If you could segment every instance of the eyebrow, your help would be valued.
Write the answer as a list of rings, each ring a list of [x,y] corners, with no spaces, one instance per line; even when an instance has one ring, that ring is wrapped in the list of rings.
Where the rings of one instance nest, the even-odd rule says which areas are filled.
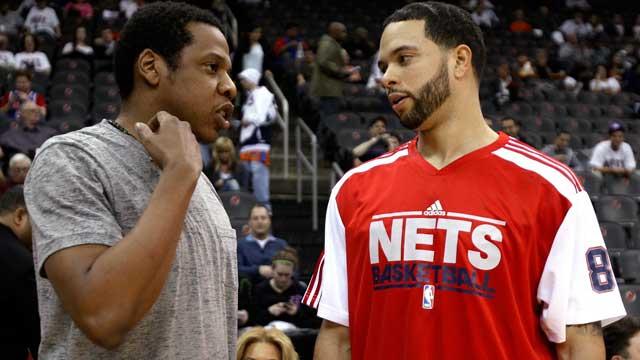
[[[217,60],[223,63],[225,67],[231,69],[232,64],[228,56],[224,56],[216,52],[208,52],[204,57],[204,58],[213,57]]]
[[[408,50],[417,50],[419,49],[415,46],[407,45],[402,45],[397,47],[391,52],[390,57],[391,57],[395,56],[397,53]],[[381,60],[378,63],[378,67],[381,68],[387,63]]]

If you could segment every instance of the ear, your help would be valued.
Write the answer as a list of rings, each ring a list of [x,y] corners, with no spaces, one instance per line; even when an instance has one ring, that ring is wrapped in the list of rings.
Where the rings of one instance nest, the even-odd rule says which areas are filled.
[[[611,360],[623,360],[625,359],[621,356],[619,355],[615,355],[611,357]]]
[[[163,59],[156,53],[149,49],[145,49],[140,54],[136,63],[136,71],[141,78],[151,87],[156,87],[160,83],[161,75],[166,68]]]
[[[26,209],[23,207],[19,207],[14,211],[13,216],[13,221],[14,225],[19,226],[20,226],[26,221],[28,217],[28,213]]]
[[[458,80],[460,80],[468,74],[473,74],[472,56],[472,52],[470,48],[466,45],[462,44],[455,47],[452,51],[455,62],[453,73],[454,77]]]

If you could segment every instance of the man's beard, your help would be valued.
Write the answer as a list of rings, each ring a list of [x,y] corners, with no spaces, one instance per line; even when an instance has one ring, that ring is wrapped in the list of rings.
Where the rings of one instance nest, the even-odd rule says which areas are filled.
[[[413,108],[399,118],[403,126],[409,129],[414,130],[418,129],[435,111],[439,109],[446,100],[451,95],[448,76],[448,70],[446,66],[446,62],[443,58],[440,68],[434,77],[421,87],[417,96],[407,92],[407,95],[413,99]]]

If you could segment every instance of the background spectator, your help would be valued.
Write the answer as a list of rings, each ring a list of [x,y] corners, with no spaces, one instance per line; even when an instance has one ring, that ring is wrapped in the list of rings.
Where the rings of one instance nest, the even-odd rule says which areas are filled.
[[[270,208],[269,174],[271,139],[271,127],[277,116],[274,96],[265,86],[258,86],[261,75],[257,70],[250,68],[238,74],[242,86],[247,94],[246,100],[242,108],[242,126],[240,134],[240,158],[246,170],[251,176],[251,182],[254,194],[258,202]]]
[[[533,146],[530,140],[522,133],[521,129],[521,125],[520,121],[513,118],[514,117],[507,116],[501,119],[501,127],[503,132],[512,137],[520,141]]]
[[[4,33],[0,33],[0,69],[4,69],[6,71],[11,71],[16,68],[15,57],[13,52],[9,50],[9,41],[8,36]],[[5,77],[7,73],[0,72],[0,74],[4,74]],[[0,79],[1,84],[5,79]]]
[[[4,112],[11,118],[15,119],[18,111],[25,102],[31,101],[36,103],[39,107],[43,115],[46,115],[46,105],[44,96],[32,90],[31,86],[32,76],[30,72],[22,70],[23,71],[17,71],[14,76],[15,80],[15,89],[4,94],[0,101],[0,111]]]
[[[360,75],[358,69],[346,64],[341,44],[347,37],[347,30],[344,24],[336,22],[332,22],[328,28],[328,33],[321,37],[318,47],[316,61],[316,66],[314,70],[311,86],[311,95],[319,99],[320,112],[324,115],[333,113],[337,111],[338,104],[338,100],[343,94],[343,85],[346,80],[356,81],[360,80]]]
[[[243,166],[238,164],[235,149],[232,140],[226,137],[220,137],[214,142],[212,156],[213,160],[209,168],[204,171],[218,192],[248,190],[249,176]]]
[[[125,15],[126,19],[129,19],[140,7],[144,5],[145,1],[143,0],[121,0],[119,4],[120,11]]]
[[[17,152],[24,153],[34,157],[37,149],[48,139],[56,134],[55,130],[49,127],[40,124],[42,117],[42,112],[39,106],[31,100],[23,103],[20,109],[18,119],[18,124],[1,135],[0,136],[0,145],[4,148],[5,153],[10,154]]]
[[[248,277],[254,284],[273,277],[273,273],[271,265],[271,261],[277,252],[284,249],[288,244],[285,240],[275,237],[270,233],[271,227],[271,216],[268,209],[262,205],[256,205],[250,210],[249,224],[250,234],[246,237],[238,241],[238,272],[240,276]]]
[[[45,34],[53,38],[57,38],[61,36],[60,26],[60,22],[55,10],[48,6],[48,1],[44,0],[36,0],[36,6],[32,7],[28,14],[25,22],[25,26],[29,32],[36,34]]]
[[[94,41],[95,59],[111,59],[114,53],[116,44],[113,31],[110,27],[105,27],[100,32],[101,36],[95,39]]]
[[[242,71],[251,68],[257,70],[259,74],[263,73],[264,56],[265,56],[263,47],[261,43],[262,35],[262,28],[258,26],[254,28],[248,33],[247,38],[238,50],[239,54],[238,54],[242,59]]]
[[[576,153],[574,151],[569,145],[571,139],[571,135],[568,131],[564,130],[560,130],[556,136],[553,144],[549,144],[545,146],[541,151],[546,154],[567,165],[575,170],[580,170],[581,166],[580,162],[577,157]]]
[[[624,137],[625,129],[623,125],[617,122],[612,122],[609,127],[609,140],[602,141],[595,146],[589,163],[593,170],[605,175],[624,176],[628,176],[636,170],[636,163],[632,149],[630,145],[624,141]]]
[[[598,65],[596,72],[595,77],[590,81],[589,86],[590,91],[595,92],[603,92],[610,95],[616,94],[621,91],[621,87],[619,81],[613,76],[608,76],[607,72],[607,68],[603,65]]]
[[[388,144],[390,136],[386,131],[387,119],[383,116],[375,116],[369,123],[368,129],[370,138],[366,141],[358,145],[351,151],[354,159],[354,166],[358,166],[364,162],[371,160],[387,152],[389,146]]]
[[[277,329],[267,329],[260,327],[255,327],[242,334],[238,339],[236,360],[263,359],[294,360],[298,360],[299,358],[290,339],[281,331]]]
[[[86,21],[92,20],[94,14],[94,10],[92,4],[84,0],[73,0],[64,5],[64,10],[65,18],[71,15],[75,15]]]
[[[525,18],[524,9],[517,9],[514,13],[514,19],[511,23],[509,27],[509,31],[516,33],[528,33],[532,31],[532,26]]]
[[[367,29],[363,27],[357,27],[352,34],[345,43],[344,47],[347,51],[349,55],[352,59],[363,60],[369,60],[376,53],[377,49],[376,45],[369,37],[369,33]]]
[[[0,342],[2,346],[2,354],[4,359],[28,359],[29,355],[37,360],[40,337],[40,328],[35,277],[32,256],[30,252],[31,246],[31,226],[28,213],[25,205],[22,187],[16,187],[0,197],[0,295],[0,306],[1,316],[3,320],[0,324]]]
[[[472,18],[475,23],[482,28],[492,28],[498,25],[500,21],[495,13],[492,8],[487,7],[484,1],[480,0],[477,6],[471,15]]]
[[[2,187],[0,187],[0,194],[3,194],[16,186],[23,185],[29,170],[32,162],[30,158],[24,154],[18,153],[13,155],[10,159],[8,167],[8,177]]]
[[[28,70],[48,76],[51,71],[51,65],[46,54],[38,50],[37,41],[35,37],[31,34],[26,34],[23,39],[23,50],[15,55],[15,61],[19,69]]]
[[[300,303],[306,288],[294,279],[295,271],[298,265],[298,258],[294,249],[290,248],[285,248],[274,255],[272,259],[271,265],[273,277],[263,281],[255,287],[253,294],[253,304],[252,309],[256,324],[264,326],[271,324],[275,321],[285,322],[299,328],[307,327],[309,324],[310,315],[307,309],[300,306]]]
[[[78,57],[87,59],[91,59],[95,50],[88,44],[87,39],[87,31],[84,26],[80,26],[75,29],[73,41],[66,43],[62,50],[62,55],[72,57]]]
[[[300,51],[305,52],[309,47],[300,33],[300,28],[299,24],[291,22],[285,26],[285,32],[284,36],[278,37],[275,41],[273,47],[273,52],[279,64],[285,68],[296,60]]]
[[[500,108],[506,104],[517,99],[519,90],[521,85],[512,75],[510,66],[507,62],[503,62],[498,66],[497,73],[497,77],[490,85],[494,95],[494,103]]]
[[[9,1],[3,1],[0,5],[0,33],[6,33],[12,36],[17,36],[22,26],[24,21],[17,11],[11,10]]]

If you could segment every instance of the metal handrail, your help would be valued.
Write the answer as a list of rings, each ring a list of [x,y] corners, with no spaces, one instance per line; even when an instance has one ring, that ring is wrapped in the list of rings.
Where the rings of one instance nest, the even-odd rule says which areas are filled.
[[[278,107],[277,120],[278,123],[282,129],[283,133],[284,171],[284,178],[287,179],[289,174],[289,133],[289,105],[288,101],[284,95],[273,77],[273,74],[267,70],[264,76],[271,89],[278,100],[281,106]]]
[[[302,203],[302,167],[304,166],[307,170],[311,172],[312,186],[312,227],[314,231],[318,231],[318,190],[317,186],[318,182],[318,165],[317,161],[318,143],[317,138],[313,131],[306,125],[302,119],[298,117],[296,121],[295,135],[296,149],[297,190],[297,202]],[[302,130],[310,137],[311,162],[307,157],[302,150]]]
[[[344,171],[339,165],[337,162],[332,162],[331,166],[330,181],[330,186],[329,191],[331,192],[333,188],[334,188],[336,184],[338,179],[342,178],[344,175]]]

